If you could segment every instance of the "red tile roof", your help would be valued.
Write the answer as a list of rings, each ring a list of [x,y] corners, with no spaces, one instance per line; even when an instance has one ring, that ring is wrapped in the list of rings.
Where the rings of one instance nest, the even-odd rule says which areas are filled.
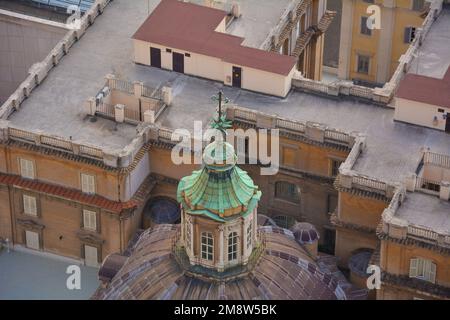
[[[102,208],[115,213],[119,213],[127,209],[131,209],[137,206],[137,203],[133,200],[125,202],[113,201],[98,195],[89,195],[77,190],[55,185],[34,180],[25,179],[19,176],[0,173],[0,184],[15,186],[41,193],[49,194],[55,196],[60,197],[84,204]]]
[[[162,0],[157,7],[134,35],[133,39],[140,40],[182,50],[219,58],[226,62],[283,75],[288,75],[295,65],[296,61],[294,57],[243,46],[244,38],[214,31],[227,15],[225,11],[175,0]]]
[[[398,90],[396,94],[396,97],[429,104],[437,106],[450,108],[450,66],[442,79],[433,78],[414,74],[407,74],[401,82]]]

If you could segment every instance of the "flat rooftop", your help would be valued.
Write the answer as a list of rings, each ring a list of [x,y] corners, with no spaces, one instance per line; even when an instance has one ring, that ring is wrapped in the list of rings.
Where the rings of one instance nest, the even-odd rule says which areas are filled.
[[[351,99],[336,99],[293,91],[284,99],[273,97],[225,86],[221,83],[149,67],[136,65],[132,62],[133,50],[131,37],[147,17],[148,0],[115,0],[108,5],[103,15],[99,16],[83,38],[73,46],[70,52],[23,104],[20,110],[9,117],[13,124],[22,127],[42,130],[65,137],[73,136],[74,140],[83,140],[92,144],[119,148],[129,143],[135,135],[135,126],[125,124],[117,125],[112,121],[99,118],[95,124],[84,117],[82,106],[87,98],[95,95],[104,83],[104,76],[112,72],[122,79],[143,81],[145,85],[155,88],[170,84],[173,90],[173,103],[157,120],[163,126],[193,130],[194,120],[203,121],[203,127],[207,126],[215,111],[215,106],[210,98],[221,89],[234,104],[295,120],[318,122],[348,132],[355,131],[367,135],[367,149],[358,159],[354,167],[357,172],[391,182],[398,182],[414,171],[422,155],[421,147],[429,147],[433,152],[450,154],[450,136],[443,132],[393,121],[394,110]],[[428,36],[436,40],[446,30],[450,30],[449,12],[448,8],[432,28]],[[450,54],[439,58],[443,75],[450,61]],[[427,40],[422,47],[423,53],[436,43]],[[421,59],[423,66],[428,60],[435,61],[437,57],[424,55]],[[450,41],[440,44],[442,55],[446,47],[450,52]],[[150,0],[150,11],[158,4],[158,0]]]
[[[443,232],[449,234],[450,232],[450,202],[448,201],[441,200],[436,196],[429,195],[418,192],[413,192],[415,193],[408,192],[402,204],[397,211],[395,215],[397,217],[405,220],[413,225]]]
[[[416,58],[409,71],[409,73],[413,73],[435,78],[442,79],[447,69],[450,65],[450,5],[444,5],[444,9],[436,22],[435,20],[430,31],[424,41],[418,52],[418,58]]]
[[[66,272],[68,265],[78,265],[73,262],[43,256],[19,251],[13,251],[7,252],[5,247],[0,253],[0,300],[88,300],[100,284],[98,280],[98,269],[79,265],[81,273],[81,290],[68,290],[66,286],[66,281],[69,276]]]
[[[227,15],[226,11],[191,3],[187,3],[176,0],[162,0],[133,36],[133,39],[196,53],[220,59],[225,62],[261,70],[286,76],[292,71],[297,60],[293,57],[241,45],[244,38],[221,32],[215,31]]]
[[[229,11],[233,3],[236,3],[240,5],[242,16],[239,18],[233,21],[227,30],[227,33],[237,36],[245,38],[243,45],[256,48],[260,47],[269,35],[271,31],[280,21],[283,14],[291,3],[295,2],[295,0],[278,0],[276,1],[270,0],[191,0],[192,3],[203,4],[212,2],[216,8]]]

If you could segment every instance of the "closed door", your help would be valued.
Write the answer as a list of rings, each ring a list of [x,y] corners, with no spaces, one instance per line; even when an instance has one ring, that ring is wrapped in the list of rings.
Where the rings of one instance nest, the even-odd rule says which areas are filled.
[[[84,246],[85,256],[85,262],[86,266],[97,267],[98,265],[98,251],[96,247],[86,245]]]
[[[39,234],[35,232],[29,231],[27,231],[25,232],[26,236],[26,246],[31,249],[38,250],[40,249],[39,242]]]
[[[151,62],[151,66],[159,68],[161,68],[161,51],[160,49],[151,47],[150,50]]]
[[[173,52],[173,71],[181,73],[184,73],[184,55],[179,53]]]
[[[239,67],[233,67],[233,79],[232,83],[233,87],[241,88],[242,80],[241,81],[242,75],[242,69]]]
[[[450,113],[447,113],[446,122],[446,126],[445,131],[449,133],[450,133]]]

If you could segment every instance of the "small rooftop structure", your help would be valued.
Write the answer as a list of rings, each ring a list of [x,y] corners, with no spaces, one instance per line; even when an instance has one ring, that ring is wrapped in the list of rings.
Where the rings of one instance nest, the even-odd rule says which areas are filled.
[[[135,41],[135,62],[156,67],[161,67],[179,72],[198,76],[223,82],[228,85],[284,97],[289,91],[296,61],[294,57],[243,46],[244,38],[225,33],[227,12],[221,10],[175,0],[163,0],[136,32],[133,37]]]
[[[300,223],[296,223],[291,229],[297,242],[301,243],[302,244],[310,244],[318,240],[319,239],[319,235],[316,229],[312,224],[304,222]]]
[[[450,66],[442,79],[415,74],[407,74],[401,82],[395,98],[396,111],[395,112],[395,120],[402,121],[419,125],[433,128],[450,132]]]
[[[450,108],[450,66],[446,72],[443,78],[441,79],[415,74],[407,74],[400,84],[396,97],[432,105],[448,108]]]

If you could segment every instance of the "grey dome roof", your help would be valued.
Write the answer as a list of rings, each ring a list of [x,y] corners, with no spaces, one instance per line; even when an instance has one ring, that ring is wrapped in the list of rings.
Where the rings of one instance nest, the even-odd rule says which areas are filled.
[[[348,265],[351,272],[363,277],[368,277],[367,268],[369,264],[369,262],[373,254],[373,250],[371,249],[362,249],[355,253],[350,257]]]
[[[261,214],[258,213],[257,218],[257,224],[261,226],[276,226],[276,225],[275,221],[271,218],[265,215]]]
[[[302,223],[297,223],[290,229],[294,235],[294,236],[298,243],[303,244],[310,244],[314,242],[315,241],[319,240],[320,236],[316,229],[312,224],[304,222],[300,222]]]
[[[257,262],[253,267],[240,274],[211,280],[211,274],[204,276],[196,271],[186,270],[184,265],[177,260],[173,245],[180,230],[180,225],[158,225],[145,231],[131,250],[131,254],[123,265],[112,275],[110,269],[108,275],[113,277],[97,290],[92,299],[110,300],[121,299],[170,299],[193,300],[216,300],[221,299],[246,300],[257,299],[264,300],[291,299],[295,300],[310,299],[318,299],[329,300],[351,298],[354,289],[348,283],[344,285],[331,274],[323,272],[315,262],[310,258],[296,241],[289,230],[268,226],[258,228],[264,240],[262,250]]]

